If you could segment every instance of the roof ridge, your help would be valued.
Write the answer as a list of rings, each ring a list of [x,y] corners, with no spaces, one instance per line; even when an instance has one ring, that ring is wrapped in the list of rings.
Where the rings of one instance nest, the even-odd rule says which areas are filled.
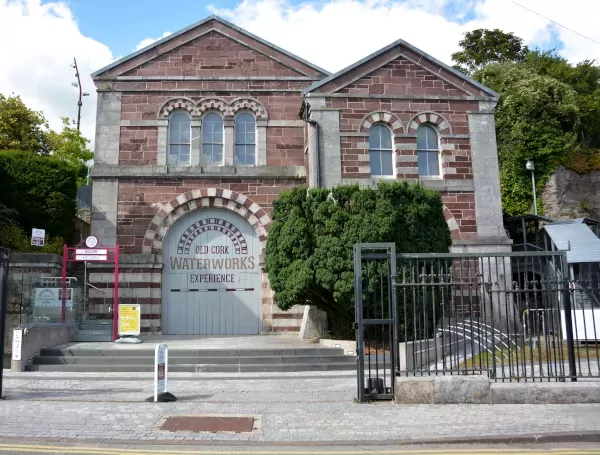
[[[399,39],[391,43],[337,72],[321,80],[316,82],[303,90],[303,95],[305,95],[345,74],[397,46],[402,46],[432,62],[482,90],[492,97],[496,98],[500,96],[498,93],[467,75],[444,63],[427,53],[419,49],[402,39]]]
[[[293,59],[310,67],[315,70],[328,76],[330,72],[270,42],[259,37],[215,14],[212,14],[197,22],[156,41],[147,46],[121,58],[92,73],[91,76],[93,78],[122,64],[179,36],[212,20],[219,22],[227,27],[232,28],[249,37]]]

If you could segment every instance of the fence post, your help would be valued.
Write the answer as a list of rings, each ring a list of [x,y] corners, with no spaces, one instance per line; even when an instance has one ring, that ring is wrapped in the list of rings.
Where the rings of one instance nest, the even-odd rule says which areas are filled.
[[[562,269],[564,300],[565,326],[567,341],[567,351],[569,358],[569,376],[571,377],[571,381],[576,382],[577,380],[576,364],[574,343],[571,300],[570,298],[569,275],[569,268],[565,252],[562,259]]]
[[[0,352],[2,356],[0,367],[0,399],[2,398],[4,361],[4,347],[7,305],[8,297],[8,271],[10,250],[6,248],[0,248]]]

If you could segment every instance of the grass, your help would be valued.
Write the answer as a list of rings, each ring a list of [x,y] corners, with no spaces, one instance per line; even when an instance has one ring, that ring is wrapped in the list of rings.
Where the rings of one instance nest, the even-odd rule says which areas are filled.
[[[532,339],[531,344],[528,340],[522,350],[515,347],[500,346],[495,349],[494,358],[491,352],[487,351],[481,353],[459,364],[459,368],[465,368],[470,369],[474,368],[479,369],[496,364],[496,366],[508,366],[510,361],[514,366],[517,362],[522,365],[524,361],[527,365],[551,362],[565,362],[569,360],[567,342],[562,340],[554,340],[550,338],[547,343],[542,339],[538,347]],[[575,358],[582,362],[593,359],[598,359],[598,355],[600,351],[600,346],[591,343],[587,345],[575,345]]]

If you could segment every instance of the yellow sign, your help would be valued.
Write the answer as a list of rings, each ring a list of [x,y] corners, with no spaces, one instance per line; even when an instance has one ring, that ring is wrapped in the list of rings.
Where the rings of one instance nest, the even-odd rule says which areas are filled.
[[[119,305],[119,335],[133,335],[137,336],[140,335],[141,315],[141,306],[137,303],[132,305]]]

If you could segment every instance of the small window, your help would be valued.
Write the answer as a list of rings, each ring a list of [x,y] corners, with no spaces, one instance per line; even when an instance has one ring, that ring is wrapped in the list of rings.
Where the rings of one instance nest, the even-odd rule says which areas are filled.
[[[384,126],[375,124],[371,127],[370,132],[369,148],[370,158],[371,175],[380,176],[393,176],[393,158],[392,139],[390,130]]]
[[[204,163],[209,164],[218,164],[222,163],[223,157],[223,120],[217,113],[210,113],[205,116],[202,122],[202,152],[204,159]]]
[[[255,165],[255,123],[254,118],[251,114],[243,113],[236,117],[235,124],[235,163],[241,165]]]
[[[439,176],[439,145],[437,131],[431,125],[422,124],[417,128],[417,144],[418,166],[419,176]]]
[[[171,115],[169,122],[169,165],[190,165],[190,143],[191,136],[190,119],[188,115],[182,112]]]

